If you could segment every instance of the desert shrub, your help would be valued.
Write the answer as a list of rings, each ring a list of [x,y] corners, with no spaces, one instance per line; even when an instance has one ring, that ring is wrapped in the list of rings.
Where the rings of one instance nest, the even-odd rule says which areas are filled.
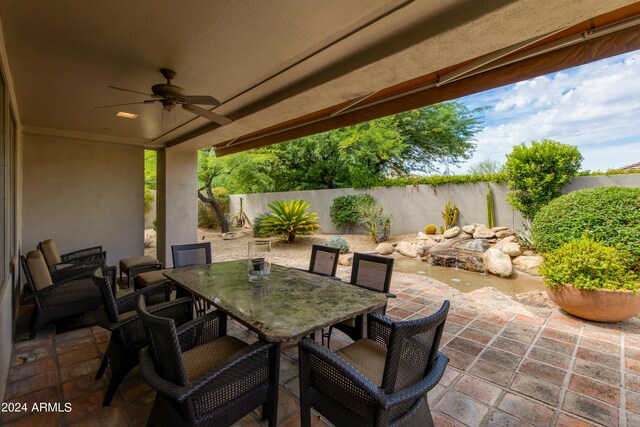
[[[198,208],[198,227],[211,228],[220,226],[220,221],[210,205],[207,203],[199,203]],[[228,214],[229,210],[229,191],[223,187],[216,187],[212,189],[213,195],[219,204],[223,214]]]
[[[157,221],[157,217],[152,220],[152,228],[156,234],[158,230]]]
[[[263,227],[263,222],[264,218],[265,218],[271,214],[267,212],[266,213],[262,213],[254,217],[253,224],[253,236],[256,237],[270,237],[266,233]]]
[[[263,232],[269,235],[273,235],[285,237],[288,243],[293,243],[295,239],[296,235],[307,235],[312,234],[321,228],[318,222],[318,217],[316,213],[306,212],[312,203],[299,199],[297,200],[285,200],[275,201],[267,205],[274,211],[261,220],[261,224]]]
[[[340,236],[335,236],[331,238],[324,244],[327,246],[334,248],[339,248],[341,254],[348,253],[350,249],[348,243],[345,238],[344,238]]]
[[[436,234],[437,230],[436,226],[433,224],[429,224],[424,227],[424,233],[430,235]]]
[[[370,194],[360,194],[358,195],[348,195],[336,197],[333,201],[330,207],[330,217],[336,228],[343,230],[350,226],[358,224],[360,217],[360,206],[366,206],[375,205],[376,201]]]
[[[532,234],[535,247],[540,251],[550,251],[558,248],[568,241],[579,238],[586,232],[595,240],[616,248],[626,257],[628,264],[636,269],[640,269],[640,188],[608,187],[578,190],[557,198],[540,210],[532,224]]]
[[[375,241],[376,244],[387,240],[390,234],[391,215],[385,213],[383,208],[376,204],[370,205],[367,204],[359,206],[359,225],[361,225]]]
[[[529,146],[523,143],[514,147],[512,152],[507,155],[506,170],[510,192],[507,197],[507,201],[527,219],[532,220],[540,209],[555,198],[561,195],[561,190],[578,173],[583,157],[575,146],[568,145],[548,139],[540,141],[532,141]]]
[[[638,276],[628,268],[624,259],[617,249],[607,246],[588,237],[584,237],[566,243],[556,250],[545,255],[545,259],[540,268],[540,273],[544,276],[547,286],[559,290],[566,284],[570,284],[579,289],[588,290],[602,289],[619,290],[638,290],[640,285]]]
[[[154,201],[154,197],[150,189],[145,185],[144,188],[144,212],[145,214],[151,212],[153,206],[152,205]]]

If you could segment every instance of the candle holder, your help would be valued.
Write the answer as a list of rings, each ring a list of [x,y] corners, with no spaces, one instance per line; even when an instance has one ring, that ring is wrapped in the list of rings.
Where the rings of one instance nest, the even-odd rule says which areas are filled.
[[[271,262],[270,260],[271,242],[266,240],[257,240],[248,242],[248,270],[249,280],[252,282],[258,282],[267,280],[270,273]]]

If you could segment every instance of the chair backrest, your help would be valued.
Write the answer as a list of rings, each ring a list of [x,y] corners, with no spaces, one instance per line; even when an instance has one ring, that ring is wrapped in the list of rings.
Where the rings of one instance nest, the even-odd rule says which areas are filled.
[[[336,274],[338,262],[339,261],[340,249],[321,245],[314,244],[312,247],[311,259],[310,261],[309,272],[319,274],[335,277]]]
[[[146,305],[143,296],[137,296],[136,309],[140,319],[143,324],[147,341],[156,371],[160,377],[168,381],[181,386],[187,386],[189,383],[185,371],[179,342],[174,320],[152,315],[147,312]]]
[[[26,256],[22,256],[21,259],[22,264],[28,284],[32,289],[31,289],[34,293],[47,287],[53,284],[52,278],[42,253],[38,250],[27,252]]]
[[[102,275],[100,269],[97,269],[95,273],[92,276],[93,283],[99,288],[102,297],[104,309],[107,314],[109,321],[114,322],[118,322],[118,312],[115,299],[111,287],[109,280]]]
[[[449,307],[449,301],[445,301],[437,312],[425,318],[398,322],[392,324],[383,378],[382,387],[387,393],[391,393],[414,384],[424,378],[432,368],[437,355]]]
[[[42,253],[48,267],[51,267],[62,262],[61,256],[54,240],[52,239],[48,239],[38,244],[38,248]]]
[[[355,253],[353,259],[352,273],[350,283],[362,287],[381,292],[389,292],[394,261],[394,259],[375,255],[359,253]]]
[[[197,265],[209,264],[212,262],[211,249],[211,242],[206,242],[202,243],[177,245],[172,245],[172,252],[173,264],[175,268]]]

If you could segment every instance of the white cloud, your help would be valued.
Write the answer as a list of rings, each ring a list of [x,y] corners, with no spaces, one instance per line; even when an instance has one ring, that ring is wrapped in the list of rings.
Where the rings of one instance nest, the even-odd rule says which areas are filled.
[[[547,138],[578,146],[584,157],[583,169],[604,170],[640,161],[640,127],[636,125],[640,116],[640,52],[634,52],[611,58],[550,75],[536,78],[462,99],[472,106],[488,105],[492,107],[485,112],[486,126],[476,137],[478,146],[473,158],[459,169],[464,172],[469,164],[486,158],[504,160],[504,155],[510,152],[513,146],[520,143]]]

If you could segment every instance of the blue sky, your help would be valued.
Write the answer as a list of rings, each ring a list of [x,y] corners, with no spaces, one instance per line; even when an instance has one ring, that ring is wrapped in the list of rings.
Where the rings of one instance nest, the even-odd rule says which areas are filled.
[[[584,157],[582,169],[604,170],[620,167],[640,161],[640,51],[636,51],[466,97],[459,99],[470,108],[489,106],[484,113],[484,129],[475,136],[477,147],[472,159],[457,168],[451,168],[454,173],[466,172],[470,165],[486,158],[502,162],[515,144],[546,138],[577,146]]]

